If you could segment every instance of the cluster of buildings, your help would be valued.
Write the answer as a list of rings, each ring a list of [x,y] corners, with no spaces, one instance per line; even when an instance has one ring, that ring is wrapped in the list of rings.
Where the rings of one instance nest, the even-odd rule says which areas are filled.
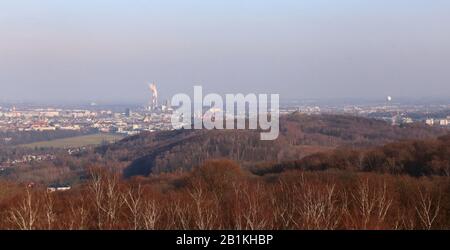
[[[17,165],[29,163],[34,162],[48,161],[56,159],[56,156],[51,154],[29,154],[16,158],[18,159],[8,159],[4,162],[0,162],[0,173],[4,171],[9,168],[13,167]]]
[[[133,135],[143,131],[157,131],[174,129],[171,122],[173,110],[169,102],[159,103],[157,86],[153,83],[149,85],[151,96],[147,107],[134,110],[125,109],[120,112],[109,110],[103,110],[96,106],[85,109],[41,108],[30,108],[0,107],[0,132],[43,131],[54,131],[58,130],[77,131],[93,130],[105,133],[118,133],[126,135]],[[418,122],[422,122],[432,126],[450,126],[450,116],[444,118],[450,109],[450,104],[435,106],[415,104],[404,105],[392,103],[392,98],[388,97],[385,103],[353,105],[347,105],[320,104],[309,102],[298,102],[281,105],[279,114],[287,114],[295,112],[307,114],[319,114],[323,113],[340,114],[346,114],[381,119],[396,125]],[[432,115],[444,110],[444,116],[440,115]],[[7,142],[10,138],[1,138]],[[194,116],[201,116],[204,114],[194,114]],[[245,114],[238,114],[238,116],[245,116]]]
[[[14,107],[10,108],[0,108],[0,131],[53,131],[58,129],[61,130],[80,130],[85,126],[87,122],[91,121],[97,114],[94,112],[86,110],[68,110],[49,108],[45,109],[39,108],[24,108],[19,110]]]
[[[21,158],[12,160],[9,159],[3,163],[6,165],[12,165],[24,163],[37,162],[50,160],[54,160],[56,157],[55,155],[49,154],[35,155],[30,154],[26,155],[23,155]]]
[[[290,105],[280,110],[280,114],[296,112],[310,115],[315,114],[342,114],[365,117],[383,120],[392,124],[393,125],[398,125],[414,123],[423,123],[432,126],[450,126],[450,104],[445,105],[441,104],[437,105],[413,104],[405,104],[391,103],[392,99],[389,97],[387,103],[362,104],[358,105],[354,104],[312,104],[314,103]]]
[[[23,108],[17,109],[16,107],[0,108],[0,132],[45,131],[65,130],[68,131],[78,131],[94,129],[100,132],[109,133],[118,133],[128,135],[133,135],[143,131],[172,130],[171,119],[172,109],[167,101],[163,104],[158,104],[158,99],[156,85],[153,84],[149,86],[152,93],[152,98],[147,108],[133,111],[130,109],[126,109],[122,112],[114,112],[111,110],[102,110],[95,107],[91,110],[85,109],[40,108]]]
[[[110,133],[119,133],[131,135],[143,131],[167,130],[171,129],[170,119],[172,110],[168,108],[150,111],[146,110],[139,112],[131,112],[129,109],[122,113],[117,113],[107,110],[96,111],[84,110],[42,109],[37,109],[31,108],[19,110],[15,108],[6,109],[2,108],[0,111],[0,132],[9,132],[38,131],[53,131],[57,130],[76,131],[95,129],[101,132]]]
[[[72,110],[57,108],[24,108],[20,109],[12,108],[0,108],[0,132],[44,131],[54,131],[58,130],[73,131],[81,131],[94,130],[105,133],[117,133],[127,135],[133,135],[143,131],[155,131],[172,130],[171,117],[173,110],[169,105],[158,105],[153,103],[148,108],[135,110],[126,109],[122,112],[114,112],[110,110],[82,110],[80,109]],[[420,117],[408,115],[411,113],[420,112],[415,110],[389,107],[359,106],[346,106],[339,108],[334,107],[304,106],[291,107],[281,107],[280,114],[286,114],[297,112],[308,114],[318,114],[322,113],[347,114],[381,119],[390,122],[394,125],[405,124],[416,122],[423,122],[431,126],[450,126],[450,116],[445,118],[435,117],[430,117],[425,113]],[[11,138],[1,138],[7,142]]]
[[[450,116],[447,116],[446,119],[436,119],[432,118],[426,119],[425,123],[430,126],[449,126],[450,124]]]

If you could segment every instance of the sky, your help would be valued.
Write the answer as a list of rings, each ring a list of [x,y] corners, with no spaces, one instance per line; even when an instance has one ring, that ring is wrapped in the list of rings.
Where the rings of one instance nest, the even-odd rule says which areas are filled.
[[[257,93],[280,94],[280,98],[383,98],[388,95],[395,97],[450,97],[450,0],[274,0],[160,0],[81,0],[71,1],[49,0],[0,0],[0,101],[57,102],[97,102],[138,103],[146,101],[149,97],[147,82],[156,81],[161,96],[166,99],[177,93],[193,94],[193,85],[202,85],[205,93]]]

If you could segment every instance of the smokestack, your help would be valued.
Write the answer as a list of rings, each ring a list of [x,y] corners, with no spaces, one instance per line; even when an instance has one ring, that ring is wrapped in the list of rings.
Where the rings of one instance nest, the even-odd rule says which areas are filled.
[[[158,93],[156,84],[154,82],[150,84],[149,83],[149,88],[152,94],[152,99],[150,101],[150,105],[149,109],[152,110],[156,109],[158,104]]]

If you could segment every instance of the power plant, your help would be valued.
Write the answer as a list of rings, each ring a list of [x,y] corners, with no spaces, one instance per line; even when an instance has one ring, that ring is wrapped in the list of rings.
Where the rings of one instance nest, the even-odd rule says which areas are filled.
[[[153,82],[147,85],[149,89],[151,94],[149,102],[148,107],[146,108],[149,113],[154,114],[164,112],[168,112],[172,111],[169,100],[166,100],[160,103],[159,98],[159,96],[157,86],[155,82]]]
[[[156,84],[154,82],[150,84],[149,83],[149,88],[151,92],[151,97],[148,109],[149,111],[153,111],[157,109],[158,105],[158,93]]]

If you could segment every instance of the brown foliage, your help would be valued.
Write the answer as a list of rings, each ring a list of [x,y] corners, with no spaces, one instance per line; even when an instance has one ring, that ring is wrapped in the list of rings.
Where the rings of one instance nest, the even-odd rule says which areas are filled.
[[[173,229],[322,229],[330,230],[339,229],[450,229],[450,200],[449,196],[450,184],[449,177],[418,178],[368,173],[353,174],[347,171],[319,172],[290,171],[269,177],[257,177],[242,172],[236,163],[224,160],[208,161],[188,174],[180,174],[167,179],[161,179],[157,176],[133,180],[123,180],[113,173],[100,169],[93,169],[88,181],[66,192],[47,193],[43,187],[24,188],[10,183],[0,183],[1,189],[9,192],[0,192],[0,229],[130,229],[134,230]],[[178,185],[182,179],[185,184]]]
[[[407,174],[413,176],[429,176],[434,175],[449,176],[450,172],[450,141],[449,136],[445,136],[432,140],[421,140],[405,141],[387,144],[383,146],[369,149],[361,149],[357,150],[344,148],[340,148],[332,151],[313,154],[300,160],[284,162],[260,169],[251,169],[256,174],[278,173],[291,169],[299,169],[316,171],[318,170],[337,169],[351,171],[356,171],[373,172],[395,174]]]

